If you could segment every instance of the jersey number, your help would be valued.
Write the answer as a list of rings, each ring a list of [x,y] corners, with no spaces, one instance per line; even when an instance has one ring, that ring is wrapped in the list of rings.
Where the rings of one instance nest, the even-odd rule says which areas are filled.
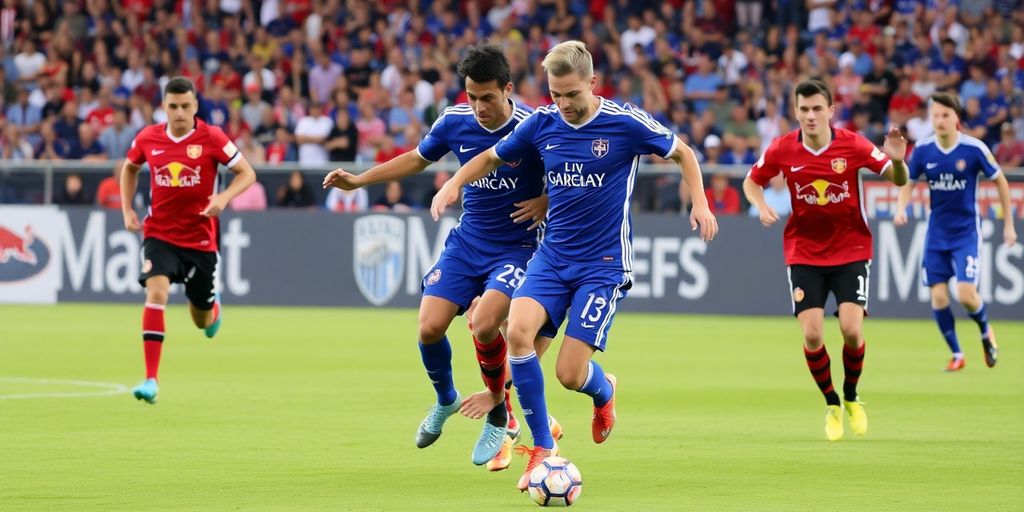
[[[518,288],[522,283],[525,273],[524,269],[516,267],[510,264],[504,265],[505,271],[501,272],[496,278],[496,280],[507,284],[513,288]]]
[[[590,293],[588,296],[588,300],[579,318],[584,318],[590,322],[596,322],[600,319],[604,309],[607,305],[607,300],[602,297],[596,297],[594,293]],[[594,309],[594,314],[588,316],[588,313],[593,305]]]

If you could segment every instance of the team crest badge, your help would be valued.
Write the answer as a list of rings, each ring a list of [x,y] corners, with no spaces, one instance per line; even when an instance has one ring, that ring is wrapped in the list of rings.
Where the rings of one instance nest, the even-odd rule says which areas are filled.
[[[193,145],[187,145],[187,156],[192,159],[198,159],[202,154],[203,149],[202,145],[195,144]]]
[[[439,282],[442,273],[440,269],[435,269],[428,275],[425,281],[427,286],[433,285]]]
[[[963,159],[958,159],[955,164],[955,167],[957,171],[963,172],[966,168],[966,161]]]
[[[353,271],[357,287],[367,301],[376,306],[387,304],[401,288],[404,265],[405,222],[400,218],[383,215],[370,215],[357,219],[354,224],[353,257]]]
[[[802,301],[805,296],[805,292],[799,286],[793,290],[792,294],[794,302],[798,303]]]
[[[847,168],[847,162],[845,158],[836,158],[831,160],[831,164],[832,170],[838,174],[841,174],[845,172]]]
[[[600,158],[604,156],[608,153],[609,149],[609,141],[605,139],[595,139],[592,144],[592,152],[595,157]]]

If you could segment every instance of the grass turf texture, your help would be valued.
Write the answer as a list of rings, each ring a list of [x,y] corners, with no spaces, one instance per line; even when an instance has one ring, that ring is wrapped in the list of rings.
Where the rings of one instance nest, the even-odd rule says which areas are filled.
[[[470,452],[482,425],[456,415],[435,445],[421,451],[413,446],[414,431],[434,398],[415,348],[416,312],[401,310],[226,307],[224,328],[212,343],[191,325],[185,307],[173,304],[168,310],[160,399],[156,407],[137,402],[128,393],[96,397],[5,399],[0,396],[1,510],[151,511],[166,510],[532,510],[536,505],[513,488],[526,460],[516,456],[509,471],[492,473],[470,464]],[[561,450],[582,469],[585,492],[575,507],[587,510],[851,510],[1009,510],[1024,504],[1024,406],[1024,377],[1017,341],[1024,338],[1024,324],[993,319],[1004,350],[997,369],[985,369],[974,323],[959,318],[958,327],[969,365],[959,374],[943,374],[947,350],[931,321],[867,320],[867,359],[860,390],[870,418],[869,435],[829,445],[823,435],[824,403],[805,366],[795,319],[622,314],[615,320],[608,351],[597,359],[619,378],[618,424],[609,442],[599,447],[590,440],[590,398],[562,389],[553,378],[554,351],[544,361],[550,409],[566,429]],[[142,305],[65,305],[50,307],[0,306],[0,376],[80,380],[136,385],[144,373],[139,328]],[[458,318],[449,333],[453,346],[456,385],[464,395],[482,388],[465,323]],[[63,383],[47,385],[0,379],[0,395],[93,391]],[[825,325],[835,384],[840,390],[842,375],[838,327],[831,317]]]

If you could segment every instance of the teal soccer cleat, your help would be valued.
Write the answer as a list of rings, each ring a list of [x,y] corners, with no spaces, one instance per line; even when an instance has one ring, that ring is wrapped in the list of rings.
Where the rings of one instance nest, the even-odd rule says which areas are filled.
[[[474,448],[472,455],[472,462],[476,465],[482,465],[487,463],[499,453],[507,433],[507,425],[497,426],[485,421],[481,435]]]
[[[439,403],[434,403],[425,419],[421,422],[416,435],[416,446],[419,448],[424,448],[434,443],[440,436],[442,432],[442,427],[444,423],[449,417],[457,412],[461,406],[461,396],[456,392],[456,398],[451,404],[444,406]]]
[[[221,297],[219,291],[215,295],[215,302],[217,309],[217,315],[213,323],[209,327],[204,328],[204,332],[207,338],[213,338],[218,332],[222,322],[223,310],[221,302]]]
[[[155,404],[157,399],[158,391],[157,381],[154,379],[146,379],[133,389],[133,394],[136,399],[145,401],[150,404]]]

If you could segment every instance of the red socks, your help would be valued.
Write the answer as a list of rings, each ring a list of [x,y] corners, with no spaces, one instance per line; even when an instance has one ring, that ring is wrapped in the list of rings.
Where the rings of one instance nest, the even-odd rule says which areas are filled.
[[[142,322],[143,340],[147,379],[156,379],[158,370],[163,340],[165,331],[164,316],[165,305],[146,303],[144,309]]]

